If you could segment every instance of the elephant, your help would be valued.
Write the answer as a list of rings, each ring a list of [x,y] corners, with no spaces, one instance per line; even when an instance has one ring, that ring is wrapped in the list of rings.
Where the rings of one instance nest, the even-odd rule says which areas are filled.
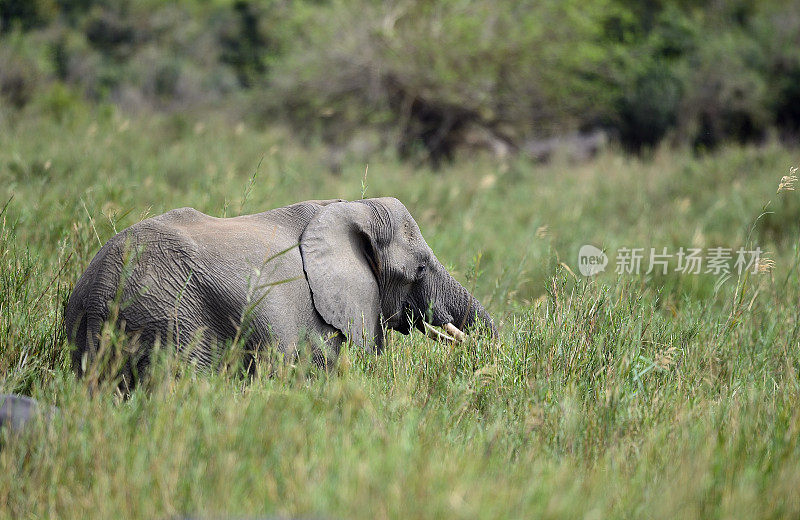
[[[493,336],[496,332],[492,318],[476,298],[449,274],[426,243],[415,220],[399,200],[387,197],[356,200],[311,200],[255,214],[225,218],[209,216],[191,208],[181,208],[141,221],[114,236],[100,249],[74,287],[65,309],[66,336],[73,346],[72,367],[80,375],[96,357],[103,323],[112,321],[136,342],[134,368],[143,370],[148,365],[154,345],[168,345],[201,366],[212,366],[226,344],[239,337],[249,352],[269,346],[294,359],[306,345],[315,364],[327,367],[334,363],[345,340],[371,353],[381,353],[388,328],[408,335],[412,327],[425,331],[438,325],[454,335],[477,328]]]

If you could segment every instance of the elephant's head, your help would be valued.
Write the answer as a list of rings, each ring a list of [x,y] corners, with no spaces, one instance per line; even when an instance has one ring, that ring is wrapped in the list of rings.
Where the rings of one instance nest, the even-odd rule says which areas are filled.
[[[432,325],[469,329],[481,324],[494,335],[495,329],[491,318],[482,305],[459,283],[443,267],[423,238],[417,224],[403,204],[393,197],[346,202],[338,202],[325,206],[310,222],[300,239],[300,248],[315,307],[325,321],[343,333],[353,342],[370,351],[382,349],[385,326],[407,334],[413,326],[425,331],[423,320]]]

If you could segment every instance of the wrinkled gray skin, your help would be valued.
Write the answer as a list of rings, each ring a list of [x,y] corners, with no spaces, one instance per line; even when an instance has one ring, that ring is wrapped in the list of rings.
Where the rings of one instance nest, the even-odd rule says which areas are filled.
[[[230,218],[213,218],[190,208],[177,209],[143,221],[114,236],[100,250],[77,283],[67,305],[65,316],[66,335],[75,346],[72,365],[79,374],[96,352],[101,324],[113,317],[112,310],[118,306],[117,323],[138,340],[139,349],[135,369],[148,364],[148,352],[155,343],[172,344],[202,366],[213,365],[223,345],[244,328],[247,350],[271,345],[294,357],[299,345],[309,344],[316,363],[327,365],[336,359],[344,336],[369,352],[381,352],[386,327],[408,334],[412,325],[422,330],[421,316],[437,327],[449,322],[467,330],[480,322],[494,334],[493,321],[480,303],[444,269],[424,240],[416,223],[402,203],[392,197],[351,202],[336,200],[303,202],[257,214]],[[293,280],[277,285],[268,284],[289,279]]]

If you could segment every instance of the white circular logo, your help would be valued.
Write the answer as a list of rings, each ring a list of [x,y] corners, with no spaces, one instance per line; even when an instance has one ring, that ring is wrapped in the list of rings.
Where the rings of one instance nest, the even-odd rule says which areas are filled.
[[[608,257],[603,251],[592,245],[586,244],[581,247],[578,254],[578,265],[580,273],[585,276],[592,276],[603,272],[608,264]]]

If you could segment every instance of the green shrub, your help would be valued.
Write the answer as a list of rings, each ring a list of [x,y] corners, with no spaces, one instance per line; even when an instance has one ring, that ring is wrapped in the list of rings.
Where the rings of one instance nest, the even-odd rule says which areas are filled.
[[[0,0],[0,35],[15,28],[26,30],[35,27],[43,25],[53,20],[58,12],[54,0]]]
[[[692,71],[684,100],[683,117],[685,127],[690,128],[688,137],[693,138],[695,145],[710,148],[727,139],[744,142],[762,139],[770,122],[768,109],[765,77],[760,72],[763,68],[763,58],[757,44],[747,34],[730,31],[712,37],[691,60],[690,65]]]
[[[23,40],[4,52],[21,54],[22,62],[6,57],[5,98],[20,107],[30,98],[33,84],[59,80],[82,90],[89,99],[114,102],[128,109],[173,109],[223,104],[235,116],[262,123],[281,119],[310,141],[320,138],[334,148],[342,148],[362,130],[379,134],[405,158],[441,164],[480,135],[508,150],[531,140],[603,126],[629,150],[652,148],[665,138],[706,150],[726,141],[761,141],[774,125],[790,136],[800,131],[800,20],[794,7],[779,0],[719,2],[602,0],[526,1],[502,5],[486,0],[452,0],[395,4],[370,0],[297,1],[187,0],[176,2],[109,0],[38,0],[31,2],[1,0],[2,46]],[[31,70],[19,65],[33,59]]]
[[[25,44],[24,39],[20,33],[16,32],[6,37],[0,47],[0,103],[9,105],[18,109],[24,107],[36,94],[44,79],[44,75],[40,69],[34,56],[22,49]]]

